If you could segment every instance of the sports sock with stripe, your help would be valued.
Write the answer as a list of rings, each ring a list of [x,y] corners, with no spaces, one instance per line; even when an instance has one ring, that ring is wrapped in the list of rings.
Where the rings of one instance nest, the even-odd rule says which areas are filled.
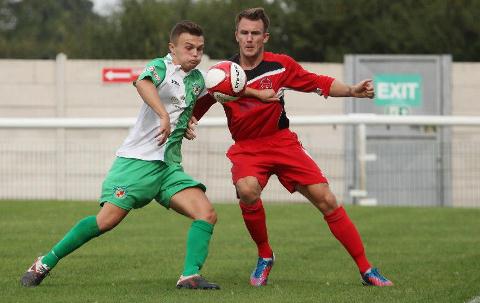
[[[58,262],[58,261],[80,247],[91,239],[100,235],[101,233],[98,227],[96,220],[96,216],[89,216],[79,221],[66,235],[65,235],[63,239],[56,244],[49,253],[45,255],[42,259],[42,263],[47,265],[51,270]]]

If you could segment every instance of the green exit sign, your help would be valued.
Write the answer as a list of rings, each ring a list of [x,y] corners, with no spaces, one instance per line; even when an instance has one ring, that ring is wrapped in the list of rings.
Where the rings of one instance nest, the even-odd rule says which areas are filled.
[[[375,94],[375,105],[380,106],[400,106],[417,107],[421,105],[423,101],[422,96],[422,78],[420,75],[412,74],[378,74],[374,76]]]

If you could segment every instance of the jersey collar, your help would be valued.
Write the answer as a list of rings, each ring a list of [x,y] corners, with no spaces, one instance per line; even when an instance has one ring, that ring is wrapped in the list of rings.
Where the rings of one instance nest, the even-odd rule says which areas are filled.
[[[183,76],[188,76],[194,69],[188,72],[185,72],[185,71],[181,69],[181,65],[178,65],[173,63],[173,59],[170,52],[165,56],[165,60],[166,62],[174,67],[171,72],[170,75],[175,74],[173,73],[178,73]]]

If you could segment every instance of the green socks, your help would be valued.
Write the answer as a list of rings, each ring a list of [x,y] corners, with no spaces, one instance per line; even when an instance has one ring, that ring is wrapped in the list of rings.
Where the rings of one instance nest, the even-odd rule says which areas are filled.
[[[214,225],[202,220],[194,220],[190,228],[188,233],[186,253],[184,268],[182,275],[187,276],[198,274],[204,263],[207,257],[209,244],[213,231]]]
[[[49,253],[42,258],[42,263],[51,269],[57,264],[59,260],[71,253],[93,238],[99,236],[101,233],[98,227],[95,216],[90,216],[81,220],[65,235],[63,239],[56,244]],[[204,263],[207,257],[209,244],[213,231],[214,225],[202,220],[195,220],[192,224],[188,233],[186,253],[183,276],[198,274]]]
[[[55,245],[51,251],[42,258],[42,263],[47,265],[51,269],[57,264],[59,260],[66,256],[87,242],[91,239],[100,235],[101,233],[98,227],[96,220],[96,216],[90,216],[81,220],[66,234],[62,240]]]

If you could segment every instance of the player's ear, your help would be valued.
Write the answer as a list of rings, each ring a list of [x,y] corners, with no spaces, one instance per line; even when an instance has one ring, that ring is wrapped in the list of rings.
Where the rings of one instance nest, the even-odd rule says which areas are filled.
[[[270,36],[268,32],[264,34],[264,36],[263,43],[267,43],[269,39],[269,35]]]
[[[175,45],[171,42],[170,41],[168,45],[169,49],[169,52],[173,55],[175,55]]]
[[[238,34],[238,30],[236,30],[235,33],[235,37],[237,44],[239,41]]]

